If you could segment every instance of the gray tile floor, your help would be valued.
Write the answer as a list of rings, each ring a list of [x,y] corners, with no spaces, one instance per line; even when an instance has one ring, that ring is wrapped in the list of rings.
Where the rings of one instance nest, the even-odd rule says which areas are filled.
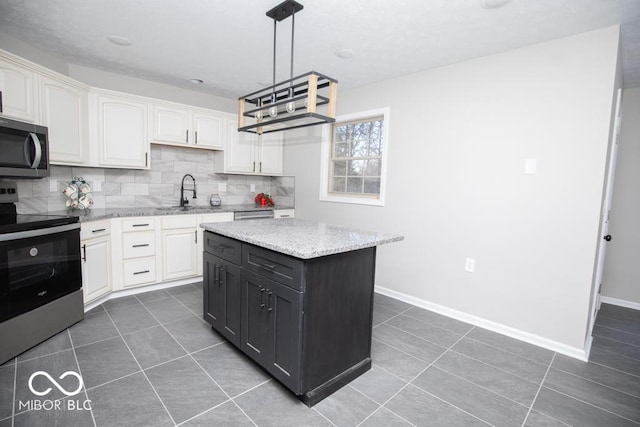
[[[376,294],[372,369],[310,410],[202,322],[202,285],[189,285],[110,301],[87,313],[85,320],[0,367],[0,426],[243,426],[411,426],[468,426],[480,425],[511,426],[623,426],[640,424],[640,312],[604,304],[597,319],[591,363],[585,363]],[[25,410],[24,403],[35,397],[28,389],[29,377],[39,369],[57,376],[68,370],[80,372],[86,388],[79,394],[69,398],[42,376],[33,379],[34,390],[53,389],[45,398],[53,405],[59,399],[60,409]],[[65,390],[72,390],[78,381],[71,377],[57,380]]]

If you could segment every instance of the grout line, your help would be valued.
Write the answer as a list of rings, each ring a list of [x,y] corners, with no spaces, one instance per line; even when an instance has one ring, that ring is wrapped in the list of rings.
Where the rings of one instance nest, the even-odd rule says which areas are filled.
[[[622,341],[619,339],[614,338],[603,335],[600,335],[595,333],[591,336],[596,337],[602,339],[606,339],[612,341],[627,345],[634,347],[640,348],[640,344],[638,344],[631,343],[626,341]],[[606,328],[615,331],[622,332],[618,330],[610,328]],[[634,334],[627,332],[623,332],[625,333],[630,335],[634,335]],[[637,336],[640,338],[640,335],[635,335]],[[606,327],[602,327],[600,328],[604,328]]]
[[[129,351],[134,360],[142,372],[142,373],[150,386],[166,412],[175,427],[176,423],[173,417],[164,403],[160,397],[157,391],[151,382],[129,346],[118,328],[113,321],[110,314],[107,312],[116,329],[120,335],[120,337]]]
[[[415,427],[415,424],[414,424],[395,413],[387,408],[384,408],[383,405],[354,387],[350,383],[345,386],[349,387],[367,399],[372,401],[373,402],[378,405],[378,407],[364,419],[357,424],[356,427],[360,426],[364,422],[371,417],[382,408],[386,409],[387,410],[410,424]]]
[[[640,395],[635,395],[631,393],[614,387],[583,376],[576,374],[572,372],[557,368],[552,368],[558,371],[577,378],[587,381],[593,384],[596,384],[609,389],[635,398],[640,399]],[[591,361],[587,363],[592,363]],[[613,368],[608,368],[611,369]]]
[[[314,407],[310,408],[309,409],[317,414],[329,422],[332,426],[337,427],[338,427],[336,424],[323,414],[318,410]],[[328,395],[327,397],[329,397]]]
[[[13,385],[14,385],[13,389],[12,408],[11,423],[12,427],[16,426],[15,425],[15,406],[17,382],[17,373],[18,363],[17,358],[16,356],[14,363],[14,378]]]
[[[388,410],[398,417],[399,415],[392,411],[386,406],[389,402],[410,385],[451,406],[486,424],[491,424],[486,421],[467,411],[417,386],[411,383],[431,367],[452,348],[472,331],[476,328],[472,327],[468,332],[463,335],[454,343],[449,347],[415,376],[393,395],[383,403],[382,407]],[[373,415],[371,413],[361,424]],[[402,351],[397,349],[395,350]]]
[[[591,361],[588,362],[605,368],[607,368],[623,374],[628,375],[635,378],[640,378],[640,375],[638,375],[621,370],[620,369],[609,366],[602,363]]]
[[[67,329],[67,333],[69,337],[71,344],[75,361],[81,378],[83,378],[82,373],[73,342],[73,340],[68,327]],[[89,406],[89,410],[91,417],[92,418],[94,427],[97,427],[97,425],[93,411],[93,409],[90,404]],[[86,384],[84,384],[84,378],[83,380],[83,384],[84,392],[86,400],[90,402],[87,389]]]
[[[540,392],[547,377],[557,353],[554,353],[554,354],[548,366],[544,376],[533,399],[521,426],[524,427],[527,420],[539,395]]]
[[[544,386],[548,389],[572,399],[587,405],[622,419],[627,420],[635,424],[639,424],[639,422],[631,419],[625,416],[618,414],[607,409],[601,407],[589,402],[555,389],[548,386]]]
[[[474,338],[470,337],[465,337],[468,339],[489,347],[496,349],[508,354],[516,356],[522,359],[544,365],[544,364],[549,362],[542,362],[522,355],[506,349],[490,343],[488,343],[479,339]],[[542,349],[551,353],[553,353],[552,357],[555,356],[555,352],[543,348],[539,346],[533,344],[525,343],[539,349]],[[506,337],[506,336],[498,333],[497,334]]]
[[[412,333],[396,326],[388,324],[389,325],[384,325],[396,330],[412,336],[421,340],[432,344],[442,348],[447,349],[447,347],[441,343],[437,343],[435,342],[420,336]],[[459,339],[461,335],[462,334],[457,334]]]
[[[614,355],[621,358],[628,359],[633,362],[636,363],[640,362],[640,359],[624,355],[625,354],[617,353],[617,352],[598,347],[597,350],[602,351],[606,353]],[[626,372],[626,373],[635,377],[639,377],[640,375],[629,372]],[[619,370],[615,368],[611,368],[617,370]],[[624,372],[626,371],[622,371],[620,372]]]

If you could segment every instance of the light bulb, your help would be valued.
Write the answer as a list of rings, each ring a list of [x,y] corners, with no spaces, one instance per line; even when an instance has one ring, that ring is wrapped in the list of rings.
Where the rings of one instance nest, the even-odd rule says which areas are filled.
[[[278,114],[278,108],[275,106],[273,106],[269,108],[269,114],[270,116],[275,118]]]
[[[292,113],[295,112],[296,108],[296,104],[295,101],[291,101],[286,104],[286,109],[288,113]]]
[[[260,110],[255,113],[255,119],[257,120],[261,120],[263,117],[263,112],[264,111]]]

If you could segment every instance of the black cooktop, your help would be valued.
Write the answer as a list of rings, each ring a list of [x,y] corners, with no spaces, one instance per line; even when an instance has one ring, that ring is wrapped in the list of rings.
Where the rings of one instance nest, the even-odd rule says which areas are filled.
[[[11,204],[13,208],[4,204],[0,204],[0,234],[2,234],[39,229],[48,228],[61,225],[76,223],[80,220],[74,216],[58,215],[32,214],[15,214],[15,205]]]

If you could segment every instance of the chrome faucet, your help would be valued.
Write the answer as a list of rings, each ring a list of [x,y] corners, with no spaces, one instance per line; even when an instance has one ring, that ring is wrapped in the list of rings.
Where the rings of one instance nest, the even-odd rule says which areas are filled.
[[[191,178],[193,182],[193,189],[187,189],[187,191],[192,191],[193,195],[193,199],[197,199],[196,190],[196,182],[194,177],[190,174],[185,174],[182,179],[181,187],[180,192],[180,207],[184,207],[190,202],[184,197],[184,193],[185,189],[184,186],[184,182],[187,177]]]

